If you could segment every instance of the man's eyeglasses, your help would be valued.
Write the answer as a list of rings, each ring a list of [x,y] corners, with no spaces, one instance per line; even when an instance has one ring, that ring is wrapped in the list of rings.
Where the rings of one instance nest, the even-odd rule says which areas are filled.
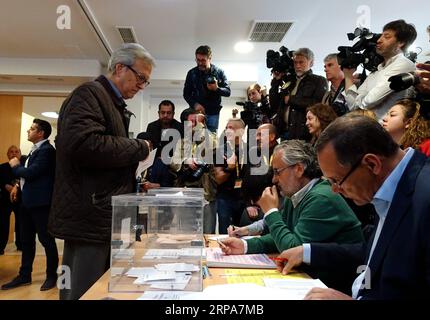
[[[135,74],[137,82],[140,85],[144,84],[144,87],[147,87],[150,83],[151,82],[147,81],[146,77],[141,74],[135,70],[135,69],[128,65],[125,66],[128,68]]]
[[[273,175],[275,176],[279,176],[282,172],[283,171],[288,168],[293,166],[297,164],[291,164],[293,165],[289,165],[282,168],[273,168]]]
[[[358,168],[361,163],[363,157],[360,157],[358,161],[353,165],[345,176],[338,182],[331,179],[328,179],[329,183],[333,186],[337,188],[341,188],[341,186],[352,173]]]

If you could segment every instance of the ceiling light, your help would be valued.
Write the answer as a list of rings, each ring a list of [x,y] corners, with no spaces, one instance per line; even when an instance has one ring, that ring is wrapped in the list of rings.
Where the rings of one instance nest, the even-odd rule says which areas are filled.
[[[50,118],[54,118],[57,119],[58,117],[58,113],[56,112],[42,112],[41,114],[46,117]]]
[[[239,53],[244,53],[242,54],[248,53],[252,51],[254,47],[253,44],[247,41],[243,41],[236,43],[234,47],[235,51]]]

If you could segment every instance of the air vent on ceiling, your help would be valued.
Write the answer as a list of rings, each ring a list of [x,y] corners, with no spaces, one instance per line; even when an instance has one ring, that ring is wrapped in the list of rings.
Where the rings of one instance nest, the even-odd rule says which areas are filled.
[[[291,22],[272,22],[254,21],[251,31],[248,38],[252,42],[281,42],[291,27],[293,23]]]
[[[116,26],[117,29],[124,43],[138,43],[137,38],[135,33],[133,27],[127,26]]]

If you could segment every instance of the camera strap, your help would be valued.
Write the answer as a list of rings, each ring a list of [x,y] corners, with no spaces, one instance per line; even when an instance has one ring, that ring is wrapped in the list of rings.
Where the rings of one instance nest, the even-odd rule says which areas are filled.
[[[343,80],[342,82],[339,86],[333,97],[330,97],[329,102],[330,105],[337,100],[338,97],[340,93],[344,90],[345,86],[345,82]]]

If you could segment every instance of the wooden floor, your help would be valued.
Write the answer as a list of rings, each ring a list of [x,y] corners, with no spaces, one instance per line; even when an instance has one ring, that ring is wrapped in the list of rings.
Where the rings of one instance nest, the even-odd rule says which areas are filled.
[[[46,276],[45,269],[46,271],[46,259],[45,255],[36,255],[33,266],[32,281],[32,285],[24,286],[9,290],[0,290],[0,300],[58,300],[58,289],[54,288],[45,292],[40,291],[40,287],[45,280]],[[16,255],[0,255],[0,286],[8,282],[17,276],[21,261],[21,255],[14,254]]]

